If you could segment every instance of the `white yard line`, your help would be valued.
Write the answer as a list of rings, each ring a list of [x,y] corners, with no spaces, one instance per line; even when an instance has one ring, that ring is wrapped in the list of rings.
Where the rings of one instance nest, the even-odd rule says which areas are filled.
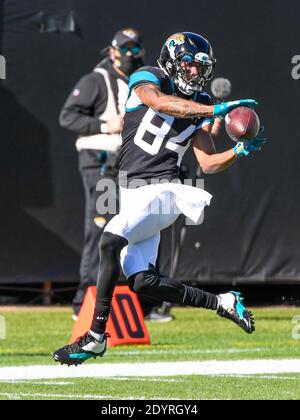
[[[251,348],[239,349],[234,348],[230,349],[213,349],[199,350],[201,349],[189,350],[186,349],[182,350],[178,349],[158,350],[152,349],[154,350],[135,350],[113,351],[108,354],[109,357],[117,355],[129,355],[127,356],[136,355],[157,355],[180,354],[228,354],[251,353],[258,352],[260,353],[264,351],[270,351],[270,348]]]
[[[220,361],[215,360],[205,361],[165,362],[133,363],[118,363],[110,364],[106,363],[92,364],[88,364],[76,367],[72,366],[69,367],[57,365],[39,366],[5,367],[0,368],[0,380],[29,380],[44,379],[67,378],[88,378],[131,377],[162,377],[192,375],[250,375],[261,374],[300,373],[300,359],[274,360],[267,360],[262,359],[258,360]]]

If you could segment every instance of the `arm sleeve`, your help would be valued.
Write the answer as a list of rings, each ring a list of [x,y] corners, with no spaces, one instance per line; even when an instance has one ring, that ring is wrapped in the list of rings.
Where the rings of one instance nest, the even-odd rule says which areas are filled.
[[[197,124],[196,129],[197,130],[204,127],[208,125],[213,125],[214,123],[214,118],[212,117],[210,118],[200,119]]]
[[[107,90],[104,79],[100,74],[97,80],[92,73],[83,77],[77,84],[69,96],[60,113],[59,122],[61,126],[81,135],[88,135],[99,134],[101,131],[101,121],[95,113],[95,104],[101,97],[101,101],[107,103]]]

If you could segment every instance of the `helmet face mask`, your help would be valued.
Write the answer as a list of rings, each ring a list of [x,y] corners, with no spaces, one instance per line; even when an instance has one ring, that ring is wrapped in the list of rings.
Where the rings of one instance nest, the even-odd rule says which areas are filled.
[[[212,77],[216,60],[214,59],[212,49],[208,41],[199,35],[188,32],[173,34],[166,42],[162,48],[158,63],[164,72],[169,76],[180,91],[186,95],[191,95],[196,92],[201,92],[206,84]],[[197,68],[197,74],[191,74],[188,68],[191,66]]]

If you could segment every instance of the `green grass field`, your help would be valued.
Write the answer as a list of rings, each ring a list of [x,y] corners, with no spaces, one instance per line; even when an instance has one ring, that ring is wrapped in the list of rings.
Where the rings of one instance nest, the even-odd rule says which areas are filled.
[[[56,365],[51,357],[51,352],[67,343],[72,329],[71,310],[54,309],[50,311],[1,312],[0,307],[0,315],[4,316],[6,321],[7,338],[0,341],[0,399],[197,399],[300,399],[300,373],[284,373],[237,375],[182,375],[151,377],[142,376],[136,371],[136,377],[76,378],[67,378],[62,375],[54,379],[45,379],[6,381],[1,380],[1,368],[11,366]],[[87,362],[87,365],[97,363],[100,369],[102,364],[131,363],[134,372],[134,363],[194,361],[234,361],[270,359],[300,359],[300,341],[292,338],[292,318],[300,313],[300,308],[282,308],[254,309],[256,320],[256,332],[250,337],[228,320],[221,319],[211,312],[202,310],[177,308],[173,310],[176,319],[169,324],[147,323],[152,341],[152,346],[125,346],[109,349],[104,358]]]

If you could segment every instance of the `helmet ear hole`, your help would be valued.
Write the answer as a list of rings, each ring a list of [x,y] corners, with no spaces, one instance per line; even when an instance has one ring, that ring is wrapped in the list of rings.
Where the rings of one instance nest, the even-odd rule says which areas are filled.
[[[173,65],[172,64],[171,62],[167,62],[166,65],[166,67],[169,69],[167,70],[172,70]]]

